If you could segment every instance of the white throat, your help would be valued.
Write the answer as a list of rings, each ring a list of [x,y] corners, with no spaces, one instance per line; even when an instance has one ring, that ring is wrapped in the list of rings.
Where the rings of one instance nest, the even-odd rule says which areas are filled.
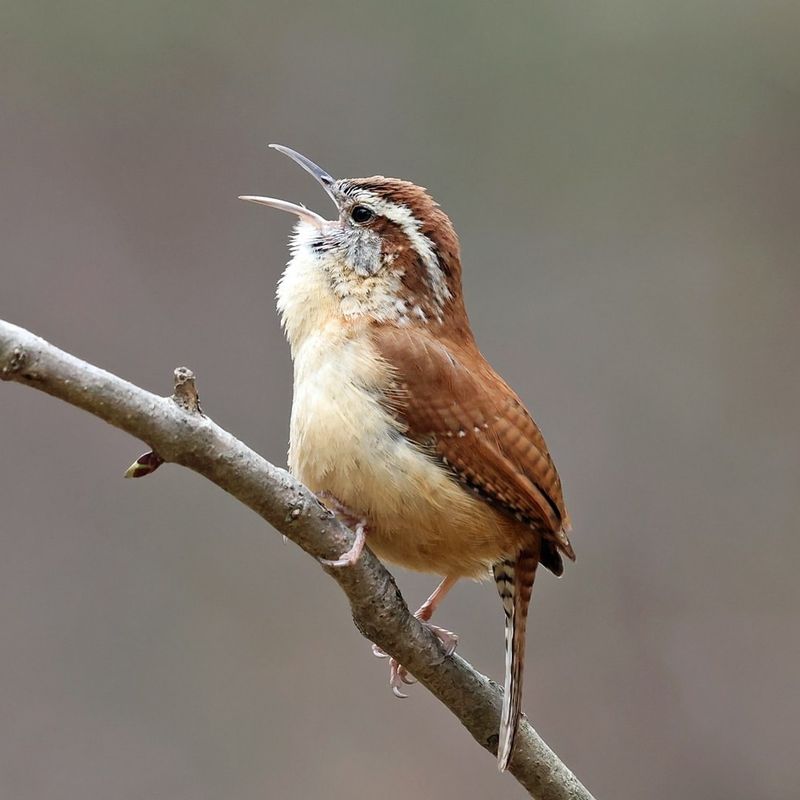
[[[374,275],[363,276],[355,273],[340,250],[317,251],[313,245],[320,235],[315,227],[302,221],[296,225],[291,244],[292,256],[278,284],[277,293],[277,305],[293,354],[308,336],[318,333],[331,323],[362,318],[404,325],[413,317],[424,318],[424,314],[418,305],[398,299],[403,296],[402,273],[391,267],[388,257]]]

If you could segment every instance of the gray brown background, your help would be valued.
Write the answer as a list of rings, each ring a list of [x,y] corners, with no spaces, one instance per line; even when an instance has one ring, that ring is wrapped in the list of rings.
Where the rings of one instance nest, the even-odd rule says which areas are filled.
[[[800,289],[800,8],[796,2],[296,3],[6,2],[0,8],[0,314],[152,390],[168,392],[172,367],[186,363],[198,373],[205,410],[264,455],[283,465],[291,395],[290,363],[272,303],[291,219],[235,200],[242,193],[273,194],[329,211],[328,201],[304,172],[264,146],[271,140],[297,147],[337,176],[398,175],[425,184],[450,212],[463,242],[467,302],[482,348],[530,405],[547,435],[564,479],[579,560],[560,582],[545,574],[536,586],[525,707],[541,732],[600,798],[797,798],[799,794],[800,664],[798,349]],[[148,481],[121,480],[142,444],[68,407],[16,385],[0,385],[0,795],[16,800],[333,798],[522,798],[522,792],[422,688],[400,703],[386,689],[386,670],[351,626],[343,598],[313,562],[200,477],[169,465]],[[448,600],[440,621],[462,634],[462,654],[492,676],[502,671],[502,614],[493,586],[464,584]],[[403,573],[398,578],[412,605],[425,598],[435,579]]]

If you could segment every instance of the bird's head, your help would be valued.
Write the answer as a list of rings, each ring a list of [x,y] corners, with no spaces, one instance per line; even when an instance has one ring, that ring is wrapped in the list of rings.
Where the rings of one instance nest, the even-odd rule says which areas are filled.
[[[335,179],[303,155],[280,145],[270,146],[293,159],[316,179],[334,203],[338,213],[336,219],[328,220],[303,206],[272,198],[245,195],[242,199],[290,212],[299,218],[292,243],[293,255],[284,280],[288,280],[294,265],[307,277],[323,281],[348,317],[367,316],[377,321],[405,325],[442,325],[463,317],[459,244],[450,220],[423,188],[404,180],[380,176],[350,179]]]

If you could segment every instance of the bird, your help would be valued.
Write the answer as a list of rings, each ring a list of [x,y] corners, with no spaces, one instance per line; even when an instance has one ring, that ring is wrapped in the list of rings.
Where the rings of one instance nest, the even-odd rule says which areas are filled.
[[[480,353],[465,309],[459,241],[451,221],[425,189],[406,180],[381,176],[335,179],[303,154],[281,145],[269,145],[310,172],[336,206],[336,216],[329,220],[304,206],[276,198],[248,195],[239,198],[298,216],[290,242],[290,258],[277,286],[277,306],[291,351],[294,379],[288,455],[289,470],[356,534],[352,548],[329,565],[345,568],[358,560],[365,544],[380,558],[413,570],[442,576],[441,583],[415,614],[442,642],[446,655],[453,653],[459,637],[429,621],[446,594],[461,579],[494,577],[505,615],[505,679],[497,748],[498,769],[505,771],[510,765],[520,718],[527,615],[538,564],[560,577],[564,570],[563,557],[576,560],[568,535],[571,526],[559,476],[542,434],[522,401]],[[414,682],[405,669],[392,659],[389,685],[402,698],[401,685]]]

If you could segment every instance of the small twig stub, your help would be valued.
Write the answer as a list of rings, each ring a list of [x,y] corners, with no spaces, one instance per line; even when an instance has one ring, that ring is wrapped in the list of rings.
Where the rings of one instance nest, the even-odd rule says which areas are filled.
[[[186,367],[179,367],[174,370],[174,393],[172,396],[173,401],[182,408],[192,413],[203,413],[200,405],[198,392],[196,386],[195,376],[192,370]]]
[[[174,392],[171,398],[179,407],[191,413],[202,414],[196,384],[195,376],[192,370],[186,367],[179,367],[174,370]],[[138,457],[125,472],[124,477],[129,478],[140,478],[152,474],[164,461],[155,451],[149,451]]]

